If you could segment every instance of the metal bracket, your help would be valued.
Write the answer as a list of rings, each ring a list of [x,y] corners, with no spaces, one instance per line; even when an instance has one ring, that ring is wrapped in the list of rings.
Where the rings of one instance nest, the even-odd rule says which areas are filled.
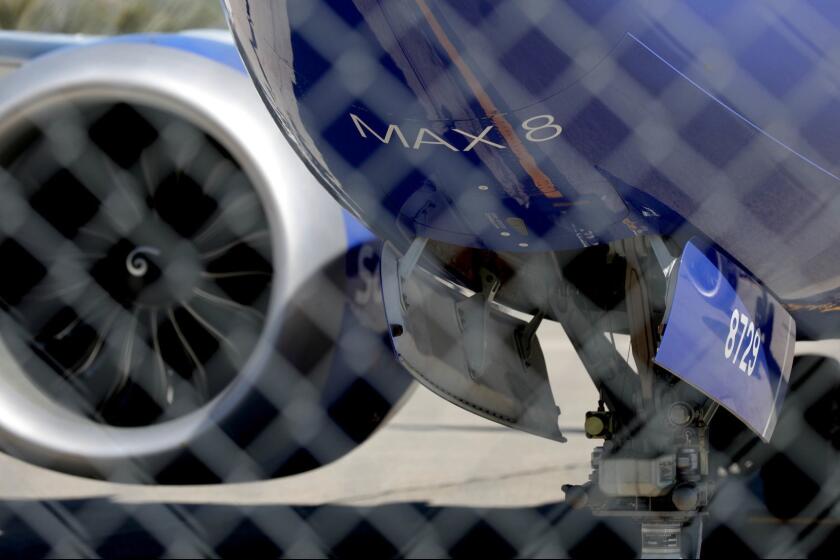
[[[534,344],[536,340],[536,333],[545,316],[544,312],[541,310],[536,313],[528,324],[516,331],[515,336],[517,348],[524,365],[530,367],[530,361],[534,348]]]
[[[671,275],[679,259],[678,257],[674,257],[669,250],[661,236],[649,237],[650,245],[665,278],[668,279]]]
[[[405,284],[416,266],[428,243],[428,238],[416,237],[409,247],[405,254],[399,259],[398,266],[398,275],[401,284]]]
[[[402,292],[402,286],[406,285],[408,280],[418,263],[425,249],[428,242],[428,238],[416,237],[403,256],[398,259],[397,266],[398,285]],[[407,310],[408,304],[405,294],[401,294],[401,303],[403,310]]]
[[[471,297],[456,304],[459,319],[466,349],[470,378],[477,379],[485,372],[487,348],[487,324],[490,314],[492,304],[501,286],[499,279],[493,273],[481,268],[480,273],[483,291]]]

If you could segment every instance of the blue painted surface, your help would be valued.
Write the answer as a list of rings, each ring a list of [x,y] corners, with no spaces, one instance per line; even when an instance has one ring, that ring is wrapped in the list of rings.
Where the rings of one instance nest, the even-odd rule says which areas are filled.
[[[116,36],[107,38],[99,41],[109,43],[131,43],[148,44],[180,50],[192,53],[214,61],[244,73],[245,69],[235,46],[222,41],[185,34],[169,34],[147,33]]]
[[[656,363],[697,388],[736,415],[762,437],[769,440],[787,390],[794,352],[795,323],[783,307],[755,278],[717,249],[698,240],[687,243],[682,256],[674,298],[663,338],[655,359]],[[730,323],[734,311],[752,321],[761,334],[757,353],[753,353],[749,336],[754,331],[738,320],[733,337]],[[731,355],[727,356],[727,339],[731,337]]]
[[[0,30],[0,57],[7,59],[24,61],[29,60],[61,48],[81,45],[91,40],[91,38],[84,36],[30,32]]]
[[[342,214],[347,238],[347,246],[350,248],[359,246],[365,244],[372,243],[376,240],[375,236],[347,211],[343,210]]]
[[[105,43],[120,43],[151,44],[186,51],[215,61],[244,73],[245,68],[235,47],[227,41],[186,33],[143,33],[114,36],[93,36],[11,31],[0,31],[0,56],[14,59],[29,60],[66,48],[74,48]]]
[[[504,251],[573,250],[645,233],[666,233],[687,228],[725,249],[795,309],[814,338],[840,329],[828,309],[840,310],[840,222],[836,208],[840,182],[840,101],[840,68],[831,54],[840,44],[840,5],[824,0],[803,0],[801,9],[786,9],[760,0],[730,1],[565,0],[561,2],[484,0],[416,0],[412,2],[288,0],[280,4],[230,0],[230,20],[247,67],[287,135],[299,139],[302,155],[336,197],[354,208],[381,237],[397,242],[419,235],[458,245]],[[564,131],[548,141],[531,142],[523,125],[539,115],[549,115]],[[641,198],[662,209],[674,220],[639,214]],[[465,149],[489,127],[484,143]],[[364,123],[363,136],[352,114]]]

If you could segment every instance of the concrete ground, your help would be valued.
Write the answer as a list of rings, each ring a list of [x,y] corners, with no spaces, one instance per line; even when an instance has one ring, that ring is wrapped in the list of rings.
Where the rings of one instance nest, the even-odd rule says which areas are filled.
[[[271,481],[218,486],[146,487],[106,483],[55,473],[0,454],[0,500],[64,499],[109,496],[120,502],[176,501],[182,503],[241,504],[332,504],[363,505],[420,501],[435,505],[522,507],[561,501],[561,484],[585,482],[589,473],[589,455],[595,443],[586,439],[582,433],[584,413],[596,406],[598,396],[558,323],[545,322],[539,332],[556,401],[561,408],[560,425],[569,442],[561,444],[503,427],[453,406],[422,387],[417,386],[404,405],[384,427],[353,452],[330,465],[308,473]],[[828,342],[799,344],[797,351],[825,353],[840,358],[840,344]],[[616,341],[626,346],[627,340]]]
[[[589,455],[593,445],[581,432],[585,411],[594,408],[598,397],[558,324],[546,323],[540,333],[557,402],[562,410],[560,426],[570,441],[562,444],[515,431],[483,419],[447,403],[424,388],[418,386],[389,423],[354,452],[319,470],[273,481],[220,486],[146,487],[112,484],[55,473],[0,455],[0,500],[31,500],[109,497],[118,502],[176,501],[182,503],[229,504],[290,504],[313,505],[324,503],[362,505],[423,501],[433,505],[494,506],[528,506],[556,502],[562,498],[561,484],[586,481],[589,471]]]

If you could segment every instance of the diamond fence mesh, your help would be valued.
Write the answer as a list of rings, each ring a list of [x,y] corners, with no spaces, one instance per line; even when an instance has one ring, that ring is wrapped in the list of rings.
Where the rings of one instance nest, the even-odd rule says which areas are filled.
[[[607,42],[597,30],[610,29],[627,17],[627,3],[539,2],[356,2],[233,3],[240,37],[265,37],[264,29],[290,30],[272,48],[297,54],[297,61],[257,57],[258,41],[242,45],[250,70],[275,85],[266,100],[311,167],[327,186],[352,181],[358,191],[351,205],[371,222],[396,224],[411,216],[416,234],[463,223],[478,237],[500,239],[488,252],[439,245],[429,249],[458,272],[492,262],[508,286],[529,286],[527,261],[514,250],[561,244],[573,263],[623,227],[624,237],[651,235],[672,214],[680,217],[667,236],[689,236],[698,229],[724,245],[776,292],[796,295],[786,300],[802,333],[836,332],[837,293],[795,294],[797,284],[828,285],[838,270],[837,143],[825,138],[840,114],[833,97],[812,95],[838,85],[835,55],[838,10],[820,2],[696,3],[653,1],[637,5],[639,18],[678,23],[695,31],[677,38],[656,27]],[[279,243],[264,193],[230,149],[187,119],[151,106],[118,102],[65,102],[0,129],[0,326],[7,421],[2,426],[5,451],[51,468],[122,482],[167,483],[235,482],[308,472],[351,451],[382,425],[405,393],[409,379],[393,355],[378,291],[379,242],[371,242],[325,257],[319,274],[290,296],[277,290]],[[417,501],[364,505],[124,503],[105,498],[7,501],[0,506],[0,549],[9,556],[96,557],[356,556],[458,557],[485,553],[505,557],[634,555],[640,546],[637,520],[598,516],[563,502],[529,507],[443,507]],[[829,556],[838,539],[840,365],[832,358],[802,354],[795,360],[788,397],[772,441],[764,444],[723,409],[717,411],[711,436],[711,474],[718,486],[704,519],[704,555]],[[469,208],[486,189],[498,189],[525,206],[551,184],[560,190],[586,184],[580,198],[614,215],[603,227],[583,227],[586,209],[522,234],[518,223],[439,210]],[[501,98],[518,99],[529,115],[552,116],[505,133],[497,120],[476,117],[490,101],[463,96],[442,67],[473,67]],[[537,168],[555,169],[554,157],[569,163],[560,175],[510,171],[510,133],[526,137],[562,122],[562,143],[518,142]],[[461,331],[431,314],[424,335],[444,341],[426,367],[443,371],[459,358],[469,365]],[[602,338],[623,308],[623,275],[618,295],[592,301],[594,330]],[[384,58],[369,46],[425,45],[438,42],[415,59]],[[371,115],[392,115],[396,106],[409,121],[435,116],[428,129],[393,128]],[[458,37],[456,60],[424,13],[430,7]],[[557,26],[593,31],[590,48],[580,50]],[[530,66],[547,57],[577,71],[534,73]],[[434,150],[460,151],[469,146],[471,155],[440,165]],[[408,66],[428,97],[419,97],[403,77]],[[481,285],[466,275],[459,290],[474,294]],[[549,372],[555,396],[564,393],[562,376]],[[706,87],[687,77],[711,67]],[[586,277],[576,287],[585,297],[596,280]],[[339,228],[312,216],[312,228]],[[416,184],[417,196],[403,196],[405,184]],[[669,52],[654,51],[647,43],[668,44]],[[348,151],[347,134],[364,145]],[[294,63],[296,83],[283,83]],[[730,30],[749,16],[752,26]],[[575,419],[561,419],[574,435]],[[398,239],[405,229],[385,231]]]

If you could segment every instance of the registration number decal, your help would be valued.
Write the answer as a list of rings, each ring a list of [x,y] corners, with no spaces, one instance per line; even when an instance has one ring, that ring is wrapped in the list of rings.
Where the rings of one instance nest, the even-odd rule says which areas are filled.
[[[755,326],[754,322],[745,314],[740,313],[738,309],[733,309],[729,324],[729,332],[724,345],[724,354],[727,359],[731,357],[733,365],[737,363],[740,370],[751,377],[758,361],[762,340],[761,330]],[[737,337],[740,325],[740,338]],[[746,339],[746,346],[742,345]],[[738,361],[739,352],[741,357]]]
[[[767,441],[771,437],[786,393],[794,354],[795,323],[782,304],[747,270],[713,245],[700,239],[692,239],[685,247],[679,264],[663,337],[655,358],[656,363],[727,409]]]

